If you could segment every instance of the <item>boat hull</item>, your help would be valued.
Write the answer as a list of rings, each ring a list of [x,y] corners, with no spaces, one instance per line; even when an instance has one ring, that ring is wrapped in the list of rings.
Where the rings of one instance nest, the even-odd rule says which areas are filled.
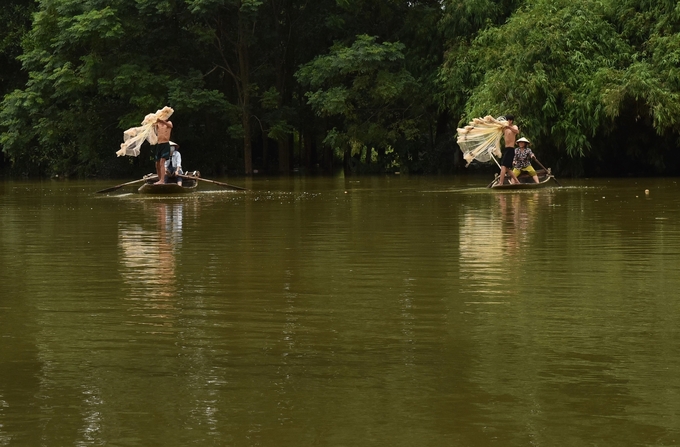
[[[143,184],[137,191],[141,194],[167,195],[176,194],[182,194],[191,193],[195,191],[197,187],[197,182],[191,182],[193,184],[186,184],[190,182],[185,181],[182,186],[175,183],[167,183],[163,184],[147,183]]]
[[[489,187],[492,189],[515,190],[520,189],[536,189],[546,187],[553,177],[550,171],[541,170],[537,172],[539,183],[535,183],[532,177],[527,174],[523,174],[518,177],[519,184],[506,183],[502,185],[499,184],[499,177],[496,178]]]

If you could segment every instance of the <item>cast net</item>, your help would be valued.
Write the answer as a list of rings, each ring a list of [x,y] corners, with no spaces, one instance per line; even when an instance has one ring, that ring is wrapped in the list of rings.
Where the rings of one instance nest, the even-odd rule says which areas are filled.
[[[171,107],[166,106],[154,113],[147,114],[142,122],[140,127],[135,127],[124,131],[124,141],[121,145],[119,150],[116,152],[117,156],[138,156],[143,142],[146,140],[152,145],[157,144],[157,137],[154,124],[160,119],[165,121],[171,116],[174,111]]]
[[[483,118],[476,118],[463,128],[457,128],[458,135],[457,142],[467,163],[466,167],[474,160],[485,162],[491,161],[493,156],[500,158],[502,154],[500,146],[500,140],[503,134],[503,130],[507,123],[504,117],[494,118],[490,115]]]

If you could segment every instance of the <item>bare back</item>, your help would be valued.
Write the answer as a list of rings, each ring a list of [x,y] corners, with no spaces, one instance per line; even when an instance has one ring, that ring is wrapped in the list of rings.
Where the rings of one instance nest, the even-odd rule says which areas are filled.
[[[168,121],[158,120],[156,124],[156,132],[158,140],[158,143],[165,143],[170,141],[171,132],[173,127],[172,122]]]
[[[505,147],[515,147],[516,137],[519,132],[518,127],[511,122],[509,126],[504,129],[504,137]]]

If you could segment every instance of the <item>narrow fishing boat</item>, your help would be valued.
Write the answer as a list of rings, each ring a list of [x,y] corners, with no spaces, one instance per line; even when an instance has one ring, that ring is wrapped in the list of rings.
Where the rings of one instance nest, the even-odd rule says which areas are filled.
[[[103,189],[95,192],[98,193],[106,193],[118,190],[123,187],[144,182],[144,183],[137,191],[142,194],[180,194],[194,192],[197,188],[199,181],[210,183],[216,185],[232,190],[238,190],[245,191],[246,188],[217,181],[201,177],[199,171],[194,171],[176,176],[182,179],[182,184],[181,186],[176,183],[170,183],[156,184],[157,174],[147,174],[141,179],[128,182]]]
[[[184,177],[183,176],[182,185],[175,183],[169,183],[155,184],[156,176],[147,180],[137,191],[141,194],[155,194],[159,195],[176,194],[182,194],[194,192],[197,188],[198,184],[198,180],[190,178]]]
[[[103,189],[95,192],[98,193],[106,193],[118,190],[123,187],[140,183],[144,183],[138,190],[139,193],[148,194],[172,194],[192,192],[196,189],[200,175],[199,171],[193,171],[187,176],[182,175],[183,182],[181,186],[175,183],[155,184],[158,175],[151,173],[146,175],[139,179]]]
[[[503,155],[500,149],[500,141],[504,134],[504,130],[508,128],[514,119],[509,116],[496,118],[489,116],[482,118],[475,118],[466,127],[457,129],[458,137],[456,141],[468,166],[474,161],[485,163],[493,160],[502,171],[506,170],[499,162]],[[545,187],[551,179],[559,186],[562,186],[552,174],[550,169],[542,165],[528,147],[530,142],[527,138],[523,137],[517,140],[520,147],[515,149],[515,159],[518,155],[517,151],[521,151],[520,157],[525,161],[528,159],[530,163],[534,161],[543,169],[536,171],[539,182],[537,184],[529,173],[522,172],[518,178],[520,183],[511,184],[509,180],[505,184],[500,184],[500,174],[496,174],[495,179],[486,187],[494,189],[533,189]]]
[[[499,184],[499,174],[497,174],[493,182],[487,186],[488,188],[497,189],[536,189],[545,187],[551,180],[555,181],[559,186],[559,183],[551,173],[551,169],[541,169],[536,171],[540,183],[535,183],[532,177],[527,172],[522,172],[518,177],[519,183],[517,184],[509,183],[509,178],[503,185]]]

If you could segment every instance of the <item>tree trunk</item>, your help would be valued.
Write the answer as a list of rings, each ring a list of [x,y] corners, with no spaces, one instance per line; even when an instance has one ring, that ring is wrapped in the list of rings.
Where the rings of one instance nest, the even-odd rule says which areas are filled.
[[[244,167],[246,175],[252,175],[252,141],[250,119],[250,93],[249,84],[250,66],[248,47],[248,42],[246,24],[246,19],[242,17],[239,10],[239,19],[238,23],[239,29],[239,35],[237,48],[239,63],[241,89],[242,93],[241,97],[242,123],[244,134]]]
[[[303,135],[302,133],[304,152],[304,165],[308,173],[313,170],[313,162],[312,153],[314,149],[313,142],[313,138],[308,131],[304,133]]]
[[[248,113],[244,110],[242,117],[242,123],[244,130],[244,167],[246,175],[252,175],[252,139],[250,134],[251,130],[250,121]]]
[[[296,147],[295,142],[295,138],[293,134],[290,134],[288,138],[289,144],[289,164],[288,162],[289,171],[293,170],[295,166],[295,151]]]
[[[263,153],[262,164],[261,168],[266,172],[268,171],[269,163],[269,137],[268,137],[266,132],[264,130],[262,133],[262,149]]]
[[[344,172],[345,176],[349,176],[352,175],[350,160],[351,158],[351,146],[348,145],[344,150],[343,159],[343,164]]]
[[[278,151],[279,157],[279,173],[285,173],[289,172],[290,167],[289,162],[289,139],[287,138],[279,142],[279,153]]]

